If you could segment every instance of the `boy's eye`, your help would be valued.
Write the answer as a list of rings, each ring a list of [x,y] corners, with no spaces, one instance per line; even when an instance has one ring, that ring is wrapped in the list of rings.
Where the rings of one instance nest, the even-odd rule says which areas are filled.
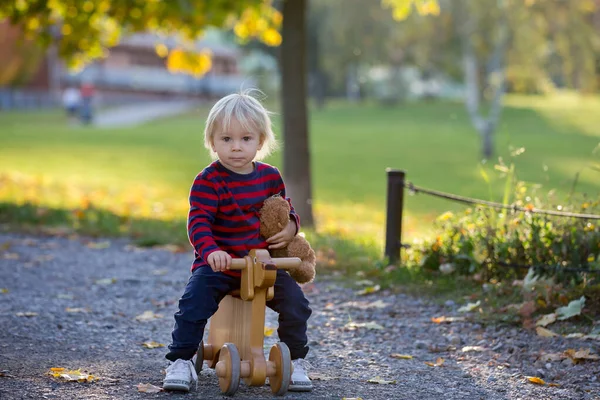
[[[246,136],[242,139],[245,141],[249,141],[252,140],[252,137],[250,136]]]
[[[228,137],[222,137],[222,139],[225,143],[226,142],[230,141],[230,138]]]

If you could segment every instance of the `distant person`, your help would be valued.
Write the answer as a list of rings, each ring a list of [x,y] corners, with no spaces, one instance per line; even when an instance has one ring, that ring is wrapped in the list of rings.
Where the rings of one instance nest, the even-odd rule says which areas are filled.
[[[217,311],[219,303],[230,291],[240,288],[240,272],[230,270],[232,257],[240,258],[246,256],[251,249],[278,249],[286,247],[298,232],[299,219],[292,206],[287,226],[270,238],[261,238],[259,230],[259,211],[267,197],[275,195],[286,196],[286,187],[278,169],[268,164],[256,161],[269,154],[276,144],[269,113],[258,100],[246,93],[228,95],[217,102],[209,112],[204,133],[204,144],[215,160],[196,176],[189,195],[188,235],[196,253],[191,269],[191,276],[179,303],[179,309],[174,316],[175,321],[169,352],[166,357],[170,362],[163,384],[165,390],[188,391],[197,378],[193,358],[202,339],[207,320]],[[312,384],[303,367],[304,359],[309,349],[307,345],[307,322],[311,314],[309,303],[298,283],[284,270],[278,270],[276,278],[273,298],[265,304],[279,314],[278,336],[289,347],[293,368],[289,391],[311,391]],[[202,359],[194,361],[202,363]]]
[[[85,124],[91,124],[93,117],[93,101],[95,93],[95,89],[93,83],[84,83],[81,86],[80,94],[81,92],[81,104],[80,117],[81,121]]]
[[[77,112],[80,106],[81,99],[80,90],[72,86],[68,86],[63,93],[62,100],[63,106],[70,120],[74,120],[77,116]]]

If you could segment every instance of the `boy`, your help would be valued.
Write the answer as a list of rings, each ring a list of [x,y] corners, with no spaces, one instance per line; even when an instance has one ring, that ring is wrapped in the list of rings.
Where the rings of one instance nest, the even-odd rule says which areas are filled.
[[[229,270],[232,257],[244,257],[251,248],[275,249],[287,246],[299,229],[299,218],[292,207],[288,224],[277,234],[265,240],[259,236],[259,211],[265,199],[276,194],[285,195],[285,185],[277,168],[257,161],[270,153],[276,145],[269,114],[259,101],[247,93],[227,95],[214,105],[208,116],[204,133],[204,144],[215,160],[196,177],[192,186],[189,199],[188,236],[195,250],[195,259],[192,265],[192,275],[179,302],[179,310],[176,314],[171,344],[166,358],[171,361],[163,385],[163,389],[189,391],[192,383],[197,379],[192,359],[202,338],[207,320],[217,311],[219,303],[227,293],[240,287],[240,272]],[[311,314],[309,303],[298,284],[284,271],[278,271],[275,286],[275,297],[266,304],[279,314],[278,336],[289,347],[294,368],[289,391],[311,391],[312,387],[301,362],[308,352],[307,339],[307,321]]]

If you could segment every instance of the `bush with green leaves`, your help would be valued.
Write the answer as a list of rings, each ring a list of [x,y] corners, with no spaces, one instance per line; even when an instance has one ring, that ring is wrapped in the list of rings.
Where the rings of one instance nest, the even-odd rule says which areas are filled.
[[[551,276],[561,283],[578,283],[585,279],[600,278],[600,220],[546,215],[535,210],[555,210],[575,213],[600,215],[600,197],[592,199],[583,196],[576,200],[571,197],[566,205],[558,205],[551,195],[543,199],[537,195],[540,185],[529,185],[515,179],[514,167],[507,167],[502,164],[496,167],[504,172],[507,182],[503,204],[508,207],[504,211],[484,206],[469,207],[462,213],[447,212],[438,217],[436,224],[436,236],[412,246],[407,255],[409,263],[421,265],[424,270],[446,274],[476,275],[485,281],[524,278],[528,266],[539,266],[535,270],[539,276]],[[574,269],[594,270],[599,272],[585,274],[574,272]]]

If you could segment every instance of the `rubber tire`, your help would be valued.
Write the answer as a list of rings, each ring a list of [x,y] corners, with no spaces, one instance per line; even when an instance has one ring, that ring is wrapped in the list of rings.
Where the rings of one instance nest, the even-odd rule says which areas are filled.
[[[292,369],[292,364],[290,352],[288,346],[282,342],[278,342],[272,346],[269,355],[269,361],[275,362],[277,372],[275,376],[270,376],[269,381],[271,389],[274,395],[281,396],[287,393],[291,381]]]
[[[238,389],[240,381],[241,369],[241,359],[237,347],[232,343],[225,343],[219,353],[219,361],[225,361],[229,375],[224,378],[219,377],[219,384],[222,393],[226,396],[233,396]]]

